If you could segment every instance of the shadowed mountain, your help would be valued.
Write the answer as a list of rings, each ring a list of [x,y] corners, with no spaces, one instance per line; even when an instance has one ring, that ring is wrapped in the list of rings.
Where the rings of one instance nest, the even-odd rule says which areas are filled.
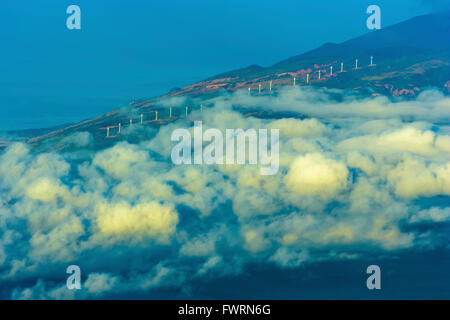
[[[241,89],[249,89],[251,94],[270,94],[281,86],[296,84],[331,88],[352,89],[363,95],[415,96],[423,89],[430,86],[439,88],[446,93],[450,93],[450,11],[420,16],[379,30],[369,32],[359,37],[338,44],[327,43],[315,49],[279,62],[269,67],[263,67],[255,65],[217,75],[180,89],[174,89],[164,96],[210,97],[225,91],[231,92]],[[65,149],[61,138],[80,131],[88,131],[93,135],[97,147],[106,146],[121,138],[118,132],[118,124],[127,125],[133,116],[135,123],[141,121],[147,125],[157,127],[168,120],[167,110],[156,104],[158,97],[130,103],[134,116],[118,110],[48,133],[44,133],[28,140],[36,147],[48,145],[52,148]],[[184,115],[184,110],[174,110],[175,117]],[[155,111],[160,111],[160,117],[156,120]],[[141,113],[145,119],[140,118]]]
[[[371,55],[375,58],[377,64],[384,62],[390,62],[394,63],[399,60],[410,60],[411,65],[425,59],[429,56],[442,56],[448,59],[448,55],[450,47],[450,11],[420,16],[382,29],[373,31],[358,37],[339,44],[333,43],[327,43],[315,49],[279,62],[267,68],[253,66],[224,73],[206,79],[210,81],[222,78],[231,78],[248,79],[285,72],[294,72],[303,68],[314,67],[314,65],[330,65],[336,62],[338,68],[343,61],[345,66],[349,63],[352,67],[357,57],[362,64],[367,65]]]

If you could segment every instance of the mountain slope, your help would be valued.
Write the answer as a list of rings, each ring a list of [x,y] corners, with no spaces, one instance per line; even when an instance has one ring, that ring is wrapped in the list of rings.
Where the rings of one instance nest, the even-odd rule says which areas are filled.
[[[279,62],[270,67],[266,68],[260,67],[256,69],[254,66],[219,75],[209,78],[209,80],[221,78],[225,77],[248,76],[253,69],[255,75],[260,75],[283,71],[292,71],[297,68],[304,68],[314,62],[324,64],[329,63],[337,59],[344,62],[351,61],[358,57],[369,57],[372,55],[377,57],[377,62],[408,56],[422,55],[432,52],[448,52],[450,45],[450,12],[442,12],[433,14],[415,17],[409,20],[378,30],[370,32],[361,36],[344,42],[339,44],[333,43],[327,43],[315,49]]]
[[[253,94],[268,94],[282,86],[293,85],[295,77],[296,85],[304,85],[357,90],[364,95],[373,95],[382,94],[394,96],[415,96],[425,87],[435,86],[449,94],[450,82],[450,12],[421,16],[372,32],[339,44],[327,43],[315,49],[279,62],[269,67],[263,67],[255,65],[217,75],[183,88],[170,91],[165,97],[177,96],[206,97],[217,95],[224,91],[232,91],[251,88]],[[99,147],[113,143],[118,137],[115,133],[118,123],[127,124],[131,116],[116,110],[106,114],[28,140],[36,147],[51,144],[52,148],[64,148],[61,138],[80,131],[90,131]],[[135,121],[139,121],[139,114],[145,114],[145,124],[153,126],[158,126],[168,120],[154,120],[154,111],[161,111],[160,116],[168,111],[157,105],[157,98],[130,103],[135,111]],[[108,128],[112,129],[110,139],[105,139]],[[181,117],[185,110],[177,110]],[[356,59],[358,59],[358,68],[355,68]],[[341,72],[341,63],[343,63],[343,72]],[[373,64],[369,65],[372,56]]]
[[[309,74],[310,84],[323,86],[344,88],[371,87],[372,91],[378,91],[374,84],[367,81],[367,77],[385,78],[384,74],[388,73],[389,82],[381,85],[396,88],[392,90],[380,90],[381,94],[392,94],[396,89],[400,90],[430,86],[443,87],[448,79],[450,57],[450,12],[442,12],[417,17],[379,30],[373,31],[358,37],[339,44],[333,43],[327,43],[315,49],[279,62],[269,67],[253,66],[224,73],[214,76],[172,93],[170,95],[200,95],[225,89],[231,91],[250,87],[256,90],[261,82],[263,89],[267,87],[269,80],[275,85],[284,85],[292,83],[292,78],[296,76],[298,85],[306,84],[306,74]],[[339,73],[342,62],[345,71],[355,67],[356,59],[358,59],[358,66],[362,68],[350,78],[346,77],[339,82],[333,81],[327,82],[335,78],[327,76],[332,72],[329,67],[333,66],[335,77]],[[423,70],[423,77],[415,77],[407,79],[411,71],[407,69],[415,66]],[[366,68],[370,61],[373,56],[374,65],[370,69]],[[393,69],[398,72],[396,77],[391,77]],[[317,82],[319,69],[321,73],[321,81]],[[409,88],[404,87],[405,83],[409,84]]]

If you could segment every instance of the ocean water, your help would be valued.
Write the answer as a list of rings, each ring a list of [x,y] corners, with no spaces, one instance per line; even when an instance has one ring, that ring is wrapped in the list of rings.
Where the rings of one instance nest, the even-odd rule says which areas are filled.
[[[105,84],[96,85],[88,84],[75,86],[60,84],[34,85],[30,83],[26,85],[19,85],[3,82],[0,94],[0,118],[2,122],[0,131],[4,131],[52,127],[70,123],[75,123],[110,111],[128,104],[133,100],[147,97],[156,96],[167,93],[171,87],[171,83],[163,82],[148,82],[140,85],[130,84],[115,84],[111,85]],[[180,80],[173,83],[183,84],[187,81]]]

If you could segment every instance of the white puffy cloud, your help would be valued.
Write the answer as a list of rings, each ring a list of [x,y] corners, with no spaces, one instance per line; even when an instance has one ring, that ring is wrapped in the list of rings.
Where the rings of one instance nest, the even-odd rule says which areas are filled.
[[[412,223],[416,223],[425,221],[432,222],[445,222],[450,220],[450,209],[449,207],[443,208],[436,207],[432,207],[432,208],[420,211],[411,215],[410,220]]]
[[[169,238],[175,231],[178,220],[178,215],[172,205],[165,205],[155,201],[147,203],[140,203],[133,206],[126,202],[110,203],[100,203],[95,208],[95,213],[97,217],[97,224],[100,232],[106,236],[110,236],[116,239],[139,239],[147,237],[162,242],[167,242]]]
[[[348,181],[348,169],[344,163],[328,158],[318,153],[310,153],[295,159],[291,165],[284,181],[288,189],[300,195],[310,195],[319,196],[325,199],[331,198],[338,192],[346,188]]]
[[[240,92],[211,99],[203,104],[213,106],[191,115],[202,120],[204,127],[224,129],[272,128],[280,130],[280,171],[274,176],[260,176],[258,165],[174,165],[170,164],[171,131],[180,127],[190,128],[190,123],[184,119],[161,126],[157,132],[150,131],[140,143],[122,142],[101,150],[92,150],[92,136],[83,132],[70,137],[63,143],[70,145],[63,153],[34,151],[24,143],[11,144],[0,156],[0,283],[6,281],[16,287],[9,292],[13,298],[34,299],[98,298],[168,287],[189,291],[191,285],[200,278],[236,275],[249,263],[270,264],[282,268],[295,268],[318,261],[355,258],[365,254],[385,253],[435,242],[437,230],[425,228],[430,224],[443,224],[449,221],[448,205],[421,206],[421,199],[440,196],[447,200],[450,193],[449,127],[441,122],[449,113],[449,99],[436,91],[425,92],[413,101],[393,102],[384,97],[364,99],[338,91],[332,93],[344,95],[340,101],[334,101],[326,90],[288,88],[276,96],[251,96]],[[74,263],[82,265],[85,291],[75,293],[65,289],[65,278],[57,273]],[[293,111],[310,118],[304,119],[271,117],[262,119],[244,115],[238,110],[243,107]],[[184,99],[163,101],[162,106],[186,104]]]
[[[131,145],[125,142],[117,143],[114,147],[105,150],[98,153],[93,160],[93,164],[104,170],[109,175],[117,179],[120,179],[125,177],[137,166],[141,163],[144,163],[149,160],[148,154],[143,150],[139,150],[139,148],[133,145]]]
[[[427,165],[425,161],[411,157],[407,157],[388,173],[387,177],[387,181],[393,185],[395,190],[396,195],[401,197],[412,198],[420,196],[445,195],[450,195],[450,162],[439,165],[440,164],[431,164]]]
[[[435,133],[429,130],[423,131],[417,129],[411,126],[408,126],[394,131],[388,131],[378,136],[369,135],[354,137],[340,142],[338,148],[344,150],[359,150],[374,154],[382,154],[391,153],[395,151],[400,152],[404,151],[425,156],[435,156],[448,151],[448,147],[445,142],[447,142],[450,136],[440,136],[436,137]]]

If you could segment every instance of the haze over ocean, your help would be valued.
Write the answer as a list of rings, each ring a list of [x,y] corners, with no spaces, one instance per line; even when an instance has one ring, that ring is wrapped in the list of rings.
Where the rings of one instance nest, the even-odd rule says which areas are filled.
[[[254,64],[267,65],[314,48],[326,42],[340,42],[368,32],[365,23],[367,16],[365,10],[373,1],[321,1],[317,3],[282,0],[277,2],[265,0],[252,3],[234,0],[206,1],[172,1],[168,2],[130,1],[59,1],[46,0],[32,3],[21,0],[7,0],[2,2],[0,14],[0,39],[2,46],[0,53],[0,117],[2,121],[1,131],[31,128],[41,128],[75,122],[107,112],[135,99],[164,94],[174,87],[181,87],[215,74]],[[439,9],[440,1],[434,1],[431,6],[420,0],[385,1],[376,1],[382,8],[382,27]],[[72,32],[66,28],[66,8],[73,3],[79,5],[82,11],[82,30]]]

